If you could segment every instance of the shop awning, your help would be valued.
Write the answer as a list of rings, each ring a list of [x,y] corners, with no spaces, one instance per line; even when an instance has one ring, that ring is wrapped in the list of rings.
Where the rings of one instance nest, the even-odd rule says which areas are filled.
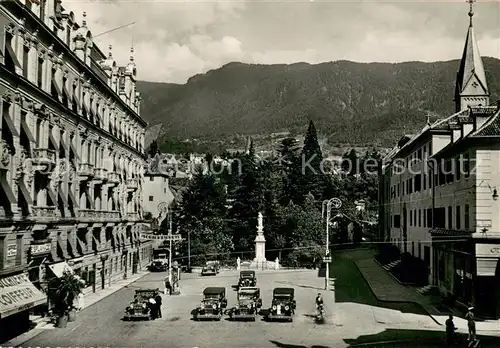
[[[61,263],[57,263],[50,265],[49,266],[49,267],[54,274],[55,275],[59,278],[61,278],[64,274],[64,272],[68,272],[72,274],[74,273],[73,269],[65,262],[59,262]]]
[[[33,285],[26,274],[21,274],[13,276],[0,279],[0,320],[8,316],[42,304],[46,303],[46,296]]]

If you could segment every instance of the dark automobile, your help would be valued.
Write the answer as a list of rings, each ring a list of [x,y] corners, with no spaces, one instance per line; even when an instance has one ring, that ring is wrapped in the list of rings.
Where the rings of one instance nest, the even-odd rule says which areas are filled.
[[[254,321],[259,309],[262,305],[262,300],[260,297],[260,289],[255,287],[245,287],[238,290],[237,299],[237,306],[230,309],[226,312],[232,320],[241,319],[246,319]]]
[[[202,276],[209,276],[209,275],[213,276],[217,275],[217,269],[215,265],[207,265],[203,267],[201,273]]]
[[[150,266],[149,265],[149,270],[152,272],[163,272],[167,271],[168,267],[166,262],[162,260],[153,260]]]
[[[244,271],[240,271],[240,276],[238,284],[238,289],[242,287],[255,287],[257,282],[256,276],[254,270],[242,270]]]
[[[210,319],[221,320],[224,310],[227,306],[226,291],[224,287],[207,287],[203,292],[203,298],[199,307],[194,310],[193,316],[194,320],[205,319]]]
[[[155,296],[159,291],[158,287],[157,289],[141,289],[135,290],[135,294],[134,299],[126,309],[125,312],[124,320],[140,319],[144,319],[151,320],[151,312],[150,307],[149,300],[155,297]]]
[[[295,312],[296,306],[296,302],[294,298],[294,288],[275,288],[273,291],[273,297],[271,307],[268,311],[266,319],[271,321],[274,320],[282,320],[293,321],[293,316]]]
[[[206,263],[206,267],[213,267],[215,268],[215,272],[218,274],[220,271],[220,262],[218,261],[207,261]]]

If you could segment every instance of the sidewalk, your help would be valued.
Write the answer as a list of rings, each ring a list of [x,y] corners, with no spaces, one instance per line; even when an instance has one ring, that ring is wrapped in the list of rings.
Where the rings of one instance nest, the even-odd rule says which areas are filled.
[[[436,309],[431,297],[425,296],[418,293],[411,286],[407,286],[400,283],[390,274],[372,259],[365,259],[354,261],[357,267],[374,294],[378,300],[388,302],[403,302],[414,303],[418,305],[439,325],[443,325],[448,318],[448,313],[442,313]],[[485,333],[493,333],[500,336],[500,320],[490,320],[482,322],[476,322],[476,328],[478,332]],[[455,325],[459,330],[467,332],[467,320],[456,317],[454,319]]]
[[[107,288],[94,292],[84,292],[84,302],[83,309],[84,309],[107,297],[150,273],[147,271],[141,271],[138,273],[130,276],[125,279],[120,280],[112,284]],[[14,347],[18,346],[39,334],[42,330],[53,329],[55,325],[50,322],[52,318],[48,317],[30,315],[30,319],[32,323],[37,324],[34,328],[14,338],[8,342],[3,343],[5,347]]]

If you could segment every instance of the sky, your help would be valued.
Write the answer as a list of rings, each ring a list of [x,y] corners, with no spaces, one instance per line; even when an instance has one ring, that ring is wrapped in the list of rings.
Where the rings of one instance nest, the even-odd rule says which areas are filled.
[[[368,0],[285,0],[277,1],[255,0],[242,1],[234,0],[216,1],[184,0],[63,0],[62,4],[67,12],[72,11],[80,24],[85,10],[88,26],[94,37],[94,42],[106,54],[112,44],[113,56],[119,65],[124,65],[130,58],[130,47],[134,46],[134,54],[139,80],[175,83],[185,83],[189,77],[216,68],[233,61],[258,64],[288,64],[298,62],[317,63],[340,60],[364,62],[438,61],[460,58],[469,21],[469,5],[463,0],[394,0],[390,1]],[[479,1],[474,4],[474,27],[482,56],[500,58],[500,1]]]

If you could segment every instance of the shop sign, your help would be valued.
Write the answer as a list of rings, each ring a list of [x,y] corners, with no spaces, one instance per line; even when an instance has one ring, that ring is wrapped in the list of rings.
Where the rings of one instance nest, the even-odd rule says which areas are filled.
[[[7,246],[7,257],[12,257],[17,255],[17,245],[15,244],[11,244]]]
[[[51,249],[51,243],[45,243],[41,244],[32,244],[30,250],[32,256],[37,255],[50,253]]]

